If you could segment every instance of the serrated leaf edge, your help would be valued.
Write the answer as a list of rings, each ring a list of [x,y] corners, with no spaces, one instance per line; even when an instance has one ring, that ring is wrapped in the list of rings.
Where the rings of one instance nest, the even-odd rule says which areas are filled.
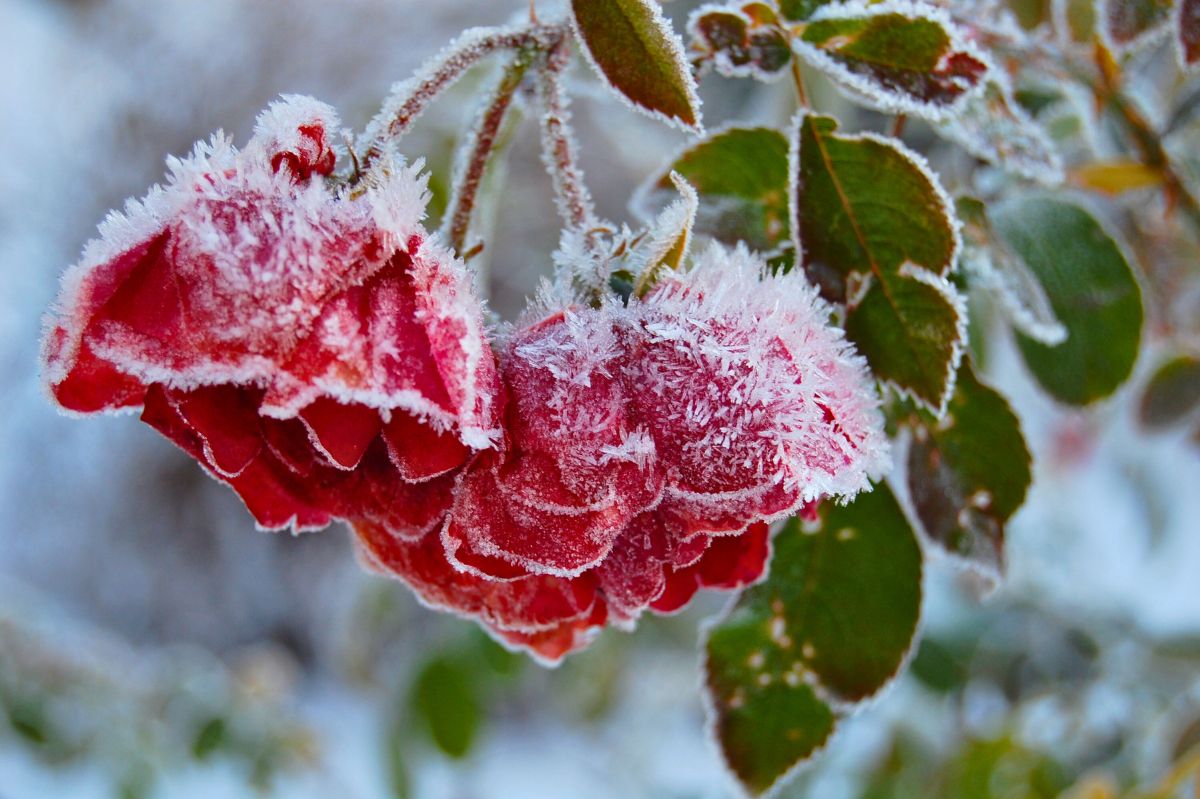
[[[674,165],[682,158],[696,148],[734,130],[764,130],[778,134],[786,140],[787,134],[770,125],[748,121],[729,120],[716,127],[707,129],[700,135],[695,136],[675,150],[660,167],[650,171],[649,176],[634,188],[627,206],[631,214],[643,224],[650,224],[661,210],[651,200],[661,179],[674,171]]]
[[[967,332],[967,311],[964,298],[945,278],[922,266],[907,262],[900,267],[900,274],[919,280],[936,289],[946,298],[955,311],[957,336],[951,354],[950,372],[943,392],[936,407],[889,380],[880,382],[941,418],[953,393],[958,368],[966,342]],[[926,159],[899,140],[868,131],[846,134],[836,130],[831,134],[845,141],[870,141],[890,148],[908,160],[926,179],[932,188],[950,225],[953,249],[943,270],[947,275],[959,260],[963,249],[962,224],[954,210],[953,201]],[[794,115],[786,135],[789,147],[788,212],[793,244],[796,250],[796,263],[803,269],[805,252],[800,237],[799,203],[797,202],[800,158],[800,130],[807,116],[828,116],[802,109]]]
[[[898,491],[890,477],[880,480],[890,489],[918,547],[920,573],[917,617],[910,640],[895,669],[873,693],[857,701],[847,702],[832,695],[819,681],[814,672],[804,684],[812,688],[816,697],[829,706],[834,715],[833,725],[824,740],[805,757],[798,760],[782,773],[762,793],[753,793],[742,784],[728,760],[717,734],[718,717],[714,699],[708,689],[708,643],[711,632],[729,617],[745,591],[769,579],[771,564],[775,554],[774,539],[789,520],[780,520],[772,531],[769,546],[767,565],[759,579],[729,596],[723,606],[717,613],[701,622],[698,649],[699,657],[698,684],[705,715],[705,737],[709,747],[715,751],[736,794],[747,799],[771,799],[795,777],[816,761],[837,739],[846,720],[877,705],[891,692],[901,676],[906,673],[916,653],[925,628],[929,573],[926,567],[929,561],[929,545],[914,522],[914,516],[909,505],[906,486],[903,492]]]

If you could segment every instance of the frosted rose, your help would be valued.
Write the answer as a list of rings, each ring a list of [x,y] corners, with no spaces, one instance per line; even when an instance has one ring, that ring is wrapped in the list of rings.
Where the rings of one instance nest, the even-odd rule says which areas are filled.
[[[624,307],[568,308],[550,312],[510,334],[500,351],[501,370],[508,400],[504,447],[477,455],[463,472],[438,549],[431,534],[412,542],[381,541],[370,527],[357,530],[372,563],[402,578],[428,602],[478,619],[501,639],[552,661],[583,645],[606,623],[629,624],[645,611],[672,612],[684,607],[700,588],[738,589],[760,578],[768,561],[770,520],[786,517],[825,497],[848,497],[869,486],[867,474],[883,469],[888,455],[875,394],[864,365],[829,321],[829,309],[800,276],[766,276],[763,262],[745,251],[713,247],[686,273],[669,275],[643,299]]]
[[[308,98],[289,97],[264,112],[247,147],[239,152],[220,135],[185,160],[170,159],[170,181],[107,220],[77,266],[69,271],[44,343],[49,390],[63,408],[81,413],[135,411],[236,490],[263,528],[319,529],[335,517],[365,518],[409,536],[438,527],[450,503],[453,475],[472,451],[491,447],[499,437],[498,377],[468,276],[459,260],[430,240],[420,224],[428,196],[417,170],[392,162],[351,188],[324,179],[334,168],[337,121],[333,110]]]

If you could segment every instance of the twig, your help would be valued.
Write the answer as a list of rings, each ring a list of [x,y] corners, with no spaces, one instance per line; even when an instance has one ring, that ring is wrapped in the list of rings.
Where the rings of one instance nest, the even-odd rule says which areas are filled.
[[[467,140],[471,145],[468,153],[462,161],[463,166],[453,181],[455,192],[446,214],[448,240],[452,247],[461,254],[465,254],[471,217],[488,163],[497,141],[506,114],[525,75],[535,59],[535,53],[528,49],[522,49],[503,72],[489,102]]]
[[[364,171],[381,155],[386,144],[403,136],[434,99],[482,59],[497,51],[533,49],[545,51],[551,49],[564,39],[568,29],[566,23],[551,24],[532,23],[528,25],[505,28],[477,28],[468,30],[438,55],[417,75],[396,85],[381,110],[367,127],[363,137],[361,164]]]

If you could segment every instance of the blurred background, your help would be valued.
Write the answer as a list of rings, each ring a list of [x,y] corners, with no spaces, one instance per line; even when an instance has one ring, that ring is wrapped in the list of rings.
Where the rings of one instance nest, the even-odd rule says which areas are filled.
[[[258,533],[235,497],[134,417],[76,420],[58,416],[41,389],[37,359],[41,320],[66,269],[107,211],[162,178],[163,158],[222,128],[244,143],[258,112],[280,93],[309,93],[339,108],[345,125],[360,130],[389,88],[466,26],[503,22],[526,7],[524,0],[431,3],[414,0],[154,0],[4,0],[0,5],[0,668],[0,798],[89,797],[430,797],[731,797],[736,794],[706,736],[696,647],[699,624],[725,601],[710,595],[680,617],[646,619],[632,635],[610,630],[590,649],[550,672],[500,649],[470,624],[422,609],[400,585],[362,572],[340,527],[299,537]],[[908,675],[844,727],[819,763],[778,794],[785,797],[910,797],[1175,796],[1194,789],[1200,708],[1200,448],[1185,429],[1149,434],[1136,423],[1139,387],[1156,359],[1153,321],[1135,381],[1087,414],[1058,408],[1036,391],[1004,335],[988,336],[987,375],[1013,401],[1035,454],[1035,487],[1009,530],[1009,577],[997,591],[936,557],[929,568],[923,641]],[[492,310],[511,320],[548,264],[558,231],[531,124],[513,128],[506,176],[492,176],[483,263]],[[603,216],[626,222],[630,192],[684,143],[683,136],[629,112],[580,71],[574,104],[587,170]],[[484,69],[437,105],[402,148],[432,166],[438,211],[455,141],[474,111],[473,90],[488,79]],[[706,121],[784,121],[793,107],[788,87],[709,79],[703,85]],[[955,159],[913,124],[905,137],[930,153],[954,190]],[[679,0],[666,7],[680,30],[690,5]],[[823,103],[839,102],[818,84]]]

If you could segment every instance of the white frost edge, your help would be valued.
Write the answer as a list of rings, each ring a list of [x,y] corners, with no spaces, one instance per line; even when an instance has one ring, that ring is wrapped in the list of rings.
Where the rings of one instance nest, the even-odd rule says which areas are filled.
[[[717,734],[717,711],[707,683],[708,662],[707,645],[711,632],[731,614],[745,591],[768,579],[774,554],[773,539],[778,530],[772,534],[767,566],[758,580],[731,594],[721,610],[701,622],[698,647],[699,657],[698,682],[705,715],[705,737],[710,749],[716,753],[736,794],[745,799],[772,799],[797,776],[815,763],[819,756],[829,748],[842,732],[845,720],[881,702],[907,672],[918,650],[925,626],[929,571],[926,566],[929,561],[927,543],[913,521],[906,492],[898,492],[888,477],[885,481],[895,497],[919,551],[920,591],[917,618],[911,639],[895,670],[875,692],[857,701],[848,701],[836,698],[821,684],[814,670],[806,669],[804,683],[812,689],[815,696],[829,707],[835,718],[829,735],[805,757],[798,760],[782,773],[762,793],[752,793],[740,782],[722,747]]]
[[[792,39],[792,51],[815,68],[834,79],[834,85],[854,102],[865,102],[883,112],[912,114],[934,122],[946,121],[961,111],[967,101],[981,92],[989,74],[995,71],[990,62],[974,44],[962,36],[957,25],[945,9],[912,0],[885,0],[873,3],[868,0],[847,0],[841,3],[825,5],[810,18],[812,22],[830,19],[853,19],[897,13],[911,20],[923,19],[941,24],[948,36],[950,49],[955,52],[963,52],[988,66],[976,85],[967,88],[955,101],[945,105],[918,101],[906,95],[882,87],[874,81],[851,70],[822,49],[797,38]]]
[[[711,62],[706,63],[706,69],[710,67],[723,77],[732,78],[750,78],[769,84],[780,80],[788,70],[782,69],[773,73],[765,72],[752,62],[740,66],[732,63],[723,51],[714,51]],[[708,2],[696,8],[689,14],[685,28],[693,40],[705,41],[705,38],[699,29],[699,19],[709,13],[722,13],[742,19],[749,28],[754,24],[751,18],[735,6],[712,2]]]

